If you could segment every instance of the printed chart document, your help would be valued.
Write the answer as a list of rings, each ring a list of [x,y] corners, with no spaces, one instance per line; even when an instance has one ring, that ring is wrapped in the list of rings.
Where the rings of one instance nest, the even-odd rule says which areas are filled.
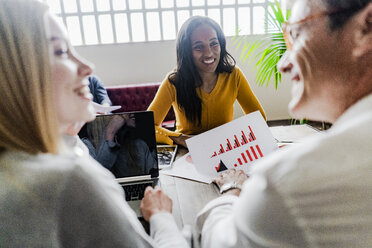
[[[256,162],[278,148],[276,141],[259,111],[243,116],[228,123],[188,139],[186,141],[196,171],[205,177],[210,178],[216,177],[220,171],[232,168],[245,171],[248,174]]]

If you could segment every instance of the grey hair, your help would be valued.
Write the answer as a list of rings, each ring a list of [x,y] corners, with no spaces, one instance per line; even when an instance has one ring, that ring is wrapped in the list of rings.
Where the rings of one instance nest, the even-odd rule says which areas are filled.
[[[331,30],[335,30],[340,28],[344,26],[350,18],[356,14],[364,8],[370,3],[372,2],[372,0],[323,0],[323,2],[328,10],[331,11],[335,11],[335,13],[329,16],[330,24],[330,28]]]

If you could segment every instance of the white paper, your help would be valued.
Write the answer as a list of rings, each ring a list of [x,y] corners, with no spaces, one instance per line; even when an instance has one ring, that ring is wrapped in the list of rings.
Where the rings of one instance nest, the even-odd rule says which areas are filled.
[[[159,172],[162,174],[179,177],[210,184],[212,181],[212,177],[205,176],[201,174],[196,170],[195,166],[190,159],[190,153],[185,154],[185,155],[178,159],[173,163],[173,167],[170,169],[164,169]]]
[[[104,106],[94,102],[92,102],[96,113],[108,113],[115,110],[120,109],[121,107],[120,105],[110,106]]]
[[[197,171],[204,176],[211,178],[218,176],[218,173],[226,169],[234,168],[238,170],[240,169],[249,174],[253,164],[258,160],[267,155],[278,148],[275,140],[260,112],[256,111],[247,115],[243,116],[228,123],[188,139],[186,141],[189,150]]]
[[[320,132],[312,127],[306,124],[302,124],[304,125],[296,125],[282,126],[270,127],[270,131],[271,131],[275,139],[280,143],[291,143],[298,142],[305,137],[309,136],[310,135],[319,134]]]

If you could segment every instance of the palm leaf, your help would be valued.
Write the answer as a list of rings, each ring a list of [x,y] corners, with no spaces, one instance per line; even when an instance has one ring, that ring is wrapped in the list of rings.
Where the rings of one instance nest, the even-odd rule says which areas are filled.
[[[255,62],[253,69],[257,69],[256,80],[257,84],[261,86],[264,85],[268,86],[270,81],[274,78],[275,88],[276,90],[282,78],[281,75],[276,66],[283,54],[285,53],[286,49],[282,26],[290,16],[290,11],[288,11],[285,17],[278,1],[277,0],[269,5],[268,17],[265,23],[267,30],[267,34],[257,41],[249,41],[248,36],[240,36],[238,28],[236,31],[236,35],[232,38],[233,43],[237,50],[241,50],[240,55],[241,60],[250,64]]]

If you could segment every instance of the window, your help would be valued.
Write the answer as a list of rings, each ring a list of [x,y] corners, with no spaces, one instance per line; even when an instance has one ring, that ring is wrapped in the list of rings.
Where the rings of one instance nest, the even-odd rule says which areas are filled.
[[[66,26],[70,35],[73,45],[82,45],[105,44],[136,42],[171,40],[175,39],[177,32],[186,19],[193,15],[201,15],[210,17],[220,24],[226,36],[233,36],[238,27],[240,34],[263,34],[267,29],[265,20],[267,16],[268,4],[275,0],[42,0],[49,5],[52,12],[58,15]]]

